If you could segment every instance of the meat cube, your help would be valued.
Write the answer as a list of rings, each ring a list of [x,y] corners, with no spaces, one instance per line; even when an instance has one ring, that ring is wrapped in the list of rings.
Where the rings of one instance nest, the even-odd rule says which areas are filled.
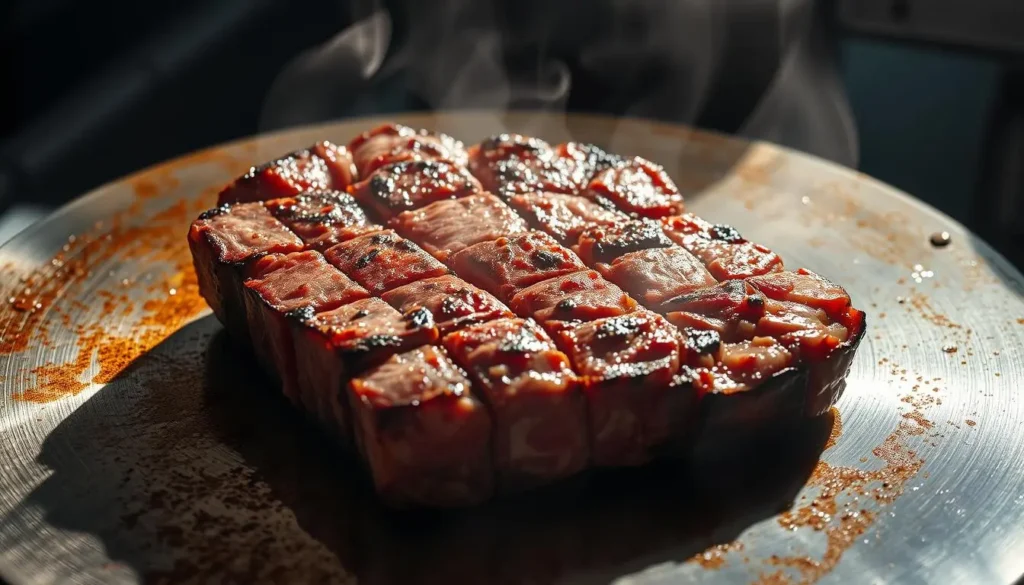
[[[504,196],[516,193],[543,191],[562,193],[576,193],[582,186],[582,182],[574,176],[574,165],[571,159],[557,157],[551,146],[542,140],[514,134],[501,134],[493,137],[469,149],[469,170],[479,179],[486,190]]]
[[[399,124],[385,124],[362,134],[351,141],[348,146],[360,175],[367,178],[380,167],[399,162],[414,161],[440,161],[464,167],[468,161],[467,155],[462,143],[445,134],[418,130]]]
[[[521,291],[510,300],[510,306],[516,314],[531,317],[542,324],[551,321],[569,322],[574,321],[590,321],[603,318],[623,315],[637,310],[637,303],[617,286],[609,282],[594,271],[580,271],[547,280],[533,285]]]
[[[675,440],[674,434],[682,433],[688,427],[695,408],[696,395],[690,386],[673,384],[674,377],[681,364],[681,351],[677,331],[663,318],[648,311],[638,311],[624,316],[612,317],[561,328],[556,337],[558,344],[569,356],[578,375],[584,379],[584,392],[587,399],[593,461],[598,465],[609,466],[639,465],[649,461],[659,447]]]
[[[308,247],[322,251],[332,246],[360,235],[382,230],[382,227],[367,220],[366,215],[351,196],[345,193],[334,191],[325,191],[265,201],[266,208],[280,221],[303,240]]]
[[[347,148],[324,141],[302,150],[291,153],[281,158],[250,169],[247,173],[227,186],[218,196],[218,205],[240,202],[249,202],[296,196],[304,192],[327,190],[344,191],[355,182],[358,173]]]
[[[555,152],[551,145],[542,139],[513,133],[504,133],[493,136],[470,148],[470,169],[475,172],[475,166],[499,160],[514,158],[521,160],[532,160],[549,161],[555,158]]]
[[[457,199],[438,201],[416,210],[402,212],[388,224],[403,236],[416,242],[428,252],[443,262],[453,253],[475,244],[521,233],[527,231],[526,223],[502,201],[490,193],[482,192]]]
[[[316,415],[326,428],[331,429],[346,443],[352,438],[348,401],[346,397],[347,383],[353,376],[382,363],[394,355],[436,341],[439,335],[428,312],[418,308],[402,313],[381,300],[373,297],[355,301],[324,312],[305,311],[293,325],[294,333],[295,361],[298,366],[298,387],[307,410]]]
[[[287,254],[271,254],[254,261],[247,270],[245,303],[248,324],[254,351],[267,372],[278,379],[286,397],[296,403],[300,400],[290,322],[303,312],[328,310],[368,296],[368,292],[325,261],[320,252],[308,251]]]
[[[758,323],[759,334],[772,336],[804,360],[812,362],[811,372],[812,386],[821,388],[820,397],[825,408],[837,398],[842,389],[845,372],[852,360],[853,353],[864,331],[865,317],[863,312],[852,307],[849,296],[843,288],[809,271],[802,269],[795,272],[783,272],[759,276],[746,280],[771,300],[766,303],[766,314]],[[809,410],[817,413],[820,409],[812,405]]]
[[[352,380],[348,388],[357,441],[371,471],[376,488],[382,498],[396,506],[458,506],[475,504],[487,500],[493,491],[493,471],[490,454],[492,424],[485,406],[472,394],[470,381],[441,348],[426,346],[393,356],[383,364]]]
[[[697,458],[707,451],[714,453],[728,452],[736,443],[744,443],[763,435],[768,428],[783,426],[803,415],[808,399],[808,378],[806,370],[794,370],[795,358],[785,347],[768,337],[755,337],[749,340],[722,345],[720,364],[712,368],[703,368],[693,371],[693,385],[700,396],[699,418],[701,427],[697,433]]]
[[[802,359],[813,361],[822,361],[835,349],[850,337],[850,330],[842,324],[831,320],[823,309],[819,309],[792,302],[769,299],[766,303],[764,315],[757,321],[756,330],[759,335],[772,337],[797,355]]]
[[[666,248],[674,246],[673,242],[666,237],[657,222],[644,219],[637,219],[606,226],[596,226],[585,229],[580,236],[577,245],[574,249],[587,266],[593,266],[598,263],[608,263],[630,252],[660,248]]]
[[[324,252],[327,260],[374,295],[379,295],[385,292],[421,279],[440,276],[450,273],[447,268],[412,242],[400,237],[391,230],[387,230],[361,236],[335,246]]]
[[[447,275],[418,281],[389,291],[381,295],[382,299],[403,313],[419,308],[424,308],[430,312],[441,336],[471,324],[500,318],[514,316],[507,307],[492,295],[454,276]]]
[[[765,297],[745,281],[729,280],[714,286],[703,288],[669,299],[661,307],[669,321],[681,329],[713,330],[722,338],[729,342],[749,339],[755,335],[755,326],[765,313]]]
[[[247,345],[249,337],[243,294],[241,267],[253,259],[269,253],[286,253],[302,250],[302,241],[281,224],[259,203],[219,207],[203,213],[190,227],[188,239],[198,280],[200,292],[215,314],[231,335]]]
[[[781,272],[749,278],[747,282],[771,299],[798,303],[822,310],[832,319],[839,319],[845,316],[851,306],[850,296],[843,288],[812,272],[802,268],[794,272]]]
[[[368,208],[382,220],[387,220],[403,211],[416,209],[440,200],[458,198],[481,191],[480,183],[462,167],[438,161],[408,161],[390,164],[380,168],[371,175],[355,185],[350,191],[360,203]]]
[[[545,332],[533,320],[501,319],[467,327],[444,338],[444,345],[455,362],[467,371],[479,396],[490,409],[493,427],[493,460],[502,488],[515,491],[568,476],[582,470],[588,460],[588,443],[584,400],[565,353],[558,350]]]
[[[535,193],[514,194],[509,200],[509,204],[535,228],[547,233],[564,245],[570,246],[575,244],[583,230],[592,226],[611,226],[626,220],[627,216],[615,210],[606,208],[582,196],[557,193]]]
[[[506,301],[510,299],[522,289],[538,282],[586,269],[576,255],[542,232],[531,231],[524,234],[500,238],[494,241],[476,244],[452,255],[449,263],[459,276]]]
[[[681,247],[674,246],[667,248],[649,249],[626,254],[617,258],[609,264],[597,263],[593,267],[610,281],[618,285],[645,306],[653,308],[659,307],[662,303],[673,297],[691,292],[700,288],[716,284],[715,280],[701,263],[691,254]]]
[[[711,224],[691,214],[678,215],[662,219],[662,227],[667,236],[700,259],[717,280],[739,279],[783,270],[782,258],[764,246],[747,241],[731,226],[720,224]]]
[[[574,142],[566,142],[555,147],[556,156],[570,160],[573,165],[573,174],[581,185],[585,185],[599,172],[625,162],[623,158],[615,154],[610,153],[593,144]]]
[[[592,179],[583,194],[598,201],[606,200],[622,211],[642,217],[659,218],[684,212],[683,198],[675,184],[661,166],[640,157],[635,157],[597,173]]]
[[[241,265],[254,258],[269,253],[284,253],[302,250],[302,241],[278,221],[259,203],[227,205],[212,209],[200,215],[190,228],[190,241],[201,244],[211,252],[214,261],[226,264]]]
[[[767,337],[753,337],[752,339],[726,344],[723,348],[720,368],[741,388],[753,388],[768,380],[774,375],[792,366],[795,360],[793,354],[777,341]]]

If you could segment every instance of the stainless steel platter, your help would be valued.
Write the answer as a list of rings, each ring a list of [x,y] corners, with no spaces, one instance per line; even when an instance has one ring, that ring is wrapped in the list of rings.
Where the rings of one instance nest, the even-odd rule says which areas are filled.
[[[327,583],[682,583],[706,581],[742,583],[1013,583],[1024,571],[1024,278],[983,242],[942,214],[866,176],[799,153],[658,123],[598,117],[475,113],[394,116],[401,123],[443,130],[469,142],[504,129],[529,133],[554,141],[572,137],[661,162],[681,186],[692,210],[777,250],[791,267],[803,266],[843,283],[869,318],[868,330],[837,411],[733,458],[592,475],[540,492],[465,512],[395,514],[379,509],[355,465],[343,459],[264,387],[249,358],[231,348],[197,295],[185,238],[189,221],[212,202],[218,187],[253,164],[324,138],[342,142],[380,120],[359,119],[248,139],[157,166],[89,193],[0,247],[0,575],[12,585],[58,583]]]

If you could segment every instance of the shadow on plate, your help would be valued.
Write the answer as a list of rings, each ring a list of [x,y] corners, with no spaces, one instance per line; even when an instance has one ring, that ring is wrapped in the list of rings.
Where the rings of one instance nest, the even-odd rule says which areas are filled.
[[[592,473],[561,484],[473,509],[441,512],[393,512],[379,506],[359,465],[341,456],[261,380],[252,358],[233,349],[212,317],[188,325],[141,358],[59,425],[46,440],[40,460],[54,472],[30,497],[29,503],[41,507],[54,527],[96,535],[105,549],[112,582],[132,571],[150,582],[328,582],[355,575],[362,584],[485,583],[605,582],[664,561],[682,562],[711,545],[730,541],[747,527],[786,508],[806,481],[826,443],[833,423],[830,417],[811,420],[730,460],[696,466],[664,464],[617,472]]]

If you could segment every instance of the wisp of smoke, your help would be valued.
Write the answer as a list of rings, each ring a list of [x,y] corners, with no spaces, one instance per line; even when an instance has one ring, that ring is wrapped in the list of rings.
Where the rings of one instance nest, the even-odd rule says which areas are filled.
[[[264,102],[262,129],[273,129],[351,115],[409,109],[410,105],[437,111],[471,109],[495,112],[486,129],[475,125],[467,134],[502,131],[501,114],[509,110],[566,111],[574,85],[573,70],[586,76],[620,115],[696,123],[726,76],[733,74],[722,56],[726,49],[756,52],[759,45],[737,34],[733,23],[745,14],[769,14],[778,19],[765,24],[760,42],[777,43],[774,75],[737,133],[750,138],[769,140],[855,167],[858,159],[856,129],[838,76],[828,59],[820,28],[813,25],[814,0],[747,0],[739,3],[716,0],[605,0],[578,4],[583,11],[591,7],[594,14],[573,15],[570,21],[585,30],[572,30],[544,0],[521,0],[513,7],[519,20],[526,18],[526,26],[510,32],[509,13],[484,0],[407,1],[401,15],[388,13],[379,0],[356,1],[352,24],[325,43],[298,56],[278,77]],[[411,24],[403,39],[393,39],[393,15]],[[550,136],[554,129],[538,127],[536,131]],[[384,96],[405,95],[389,103]],[[614,137],[607,147],[615,150]],[[601,32],[589,33],[588,25]]]

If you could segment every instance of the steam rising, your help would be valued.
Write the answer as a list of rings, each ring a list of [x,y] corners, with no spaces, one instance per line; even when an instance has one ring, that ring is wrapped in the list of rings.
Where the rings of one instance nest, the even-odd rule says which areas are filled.
[[[811,5],[797,0],[781,0],[779,4],[780,22],[791,25],[783,29],[781,37],[783,62],[770,88],[740,131],[742,135],[778,143],[821,156],[855,169],[860,157],[855,123],[837,71],[813,56],[822,51],[825,39],[821,38],[821,31],[812,30]]]
[[[727,43],[746,45],[730,28],[743,10],[755,9],[777,18],[761,27],[768,43],[777,42],[779,58],[775,75],[737,133],[782,144],[853,166],[857,165],[857,133],[837,74],[822,57],[826,53],[820,31],[813,27],[813,0],[750,0],[740,3],[711,0],[608,0],[577,3],[568,20],[553,0],[515,0],[512,12],[498,14],[492,3],[481,0],[406,1],[403,14],[391,15],[376,0],[356,3],[352,24],[327,42],[300,55],[279,75],[266,100],[262,124],[269,129],[353,115],[403,110],[418,106],[436,110],[485,109],[494,111],[493,129],[476,127],[468,134],[503,131],[498,113],[511,109],[563,111],[569,107],[574,86],[620,114],[694,124],[709,104],[722,77],[733,74],[721,59]],[[394,16],[410,23],[405,37],[394,42]],[[398,95],[406,100],[382,104],[382,97]],[[574,81],[573,70],[587,79]],[[538,133],[550,134],[552,129],[536,128]],[[507,22],[506,16],[529,22]]]

